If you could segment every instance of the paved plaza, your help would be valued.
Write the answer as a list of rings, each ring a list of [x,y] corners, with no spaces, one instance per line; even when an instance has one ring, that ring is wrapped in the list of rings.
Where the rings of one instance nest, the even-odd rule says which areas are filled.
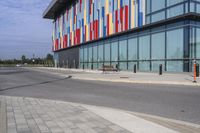
[[[6,106],[6,114],[0,114],[6,116],[7,116],[7,133],[72,133],[70,132],[77,133],[106,133],[104,132],[113,133],[128,133],[130,132],[108,121],[97,115],[78,105],[75,105],[68,103],[56,101],[45,100],[29,98],[16,97],[12,97],[0,96],[1,105],[1,109]],[[5,125],[5,120],[4,123]]]

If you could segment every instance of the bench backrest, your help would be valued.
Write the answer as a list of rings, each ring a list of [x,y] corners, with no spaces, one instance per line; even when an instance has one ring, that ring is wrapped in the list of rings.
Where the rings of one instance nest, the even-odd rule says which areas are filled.
[[[111,65],[112,66],[108,65],[103,65],[103,68],[113,68],[111,69],[115,68]]]

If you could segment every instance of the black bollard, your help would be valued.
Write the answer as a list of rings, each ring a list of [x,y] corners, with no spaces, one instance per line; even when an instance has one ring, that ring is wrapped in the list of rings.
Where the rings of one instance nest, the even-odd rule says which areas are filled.
[[[93,71],[93,65],[92,63],[91,68]]]
[[[117,73],[119,70],[119,68],[117,63],[116,65]]]
[[[161,63],[159,66],[159,75],[162,75],[163,73],[163,68],[161,67],[163,67]]]
[[[134,73],[137,73],[137,65],[135,63],[134,68]]]
[[[199,64],[196,64],[196,77],[199,77]]]

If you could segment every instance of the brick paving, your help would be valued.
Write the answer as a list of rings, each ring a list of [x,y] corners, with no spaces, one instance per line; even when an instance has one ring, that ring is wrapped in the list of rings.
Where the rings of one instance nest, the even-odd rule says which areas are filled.
[[[3,110],[3,106],[0,106],[0,112],[1,116],[6,116],[6,123],[4,123],[4,128],[7,127],[7,133],[128,133],[130,132],[114,124],[91,112],[82,106],[71,103],[56,101],[40,99],[29,98],[15,97],[4,96],[0,96],[0,105],[5,105]],[[4,133],[3,130],[0,129],[0,132]]]

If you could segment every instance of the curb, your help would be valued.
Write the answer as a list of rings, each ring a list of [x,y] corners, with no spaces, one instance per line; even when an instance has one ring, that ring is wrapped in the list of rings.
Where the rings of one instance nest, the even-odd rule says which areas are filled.
[[[120,79],[121,80],[117,79],[115,80],[111,79],[97,78],[87,78],[87,77],[85,78],[77,77],[76,74],[67,75],[57,72],[50,72],[52,74],[62,76],[62,77],[74,79],[80,80],[99,81],[107,82],[120,83],[127,83],[142,84],[146,84],[163,85],[179,85],[188,86],[199,87],[200,85],[200,83],[194,83],[180,82],[164,81],[155,81],[147,80],[149,81],[133,80],[128,79],[124,80]],[[38,69],[33,69],[33,70],[42,72],[49,73],[49,72],[42,71],[45,70],[58,70],[62,71],[67,69],[62,68],[64,69],[50,68],[40,68]],[[72,69],[71,71],[73,71]]]
[[[128,83],[143,84],[150,84],[165,85],[179,85],[190,86],[199,87],[200,85],[200,83],[187,83],[173,82],[169,81],[171,82],[166,81],[162,82],[161,80],[161,82],[153,81],[140,81],[134,80],[136,81],[130,80],[111,80],[100,78],[97,79],[96,77],[96,79],[92,78],[83,78],[77,77],[72,75],[72,79],[84,80],[97,81],[104,81],[108,82],[121,83]]]

